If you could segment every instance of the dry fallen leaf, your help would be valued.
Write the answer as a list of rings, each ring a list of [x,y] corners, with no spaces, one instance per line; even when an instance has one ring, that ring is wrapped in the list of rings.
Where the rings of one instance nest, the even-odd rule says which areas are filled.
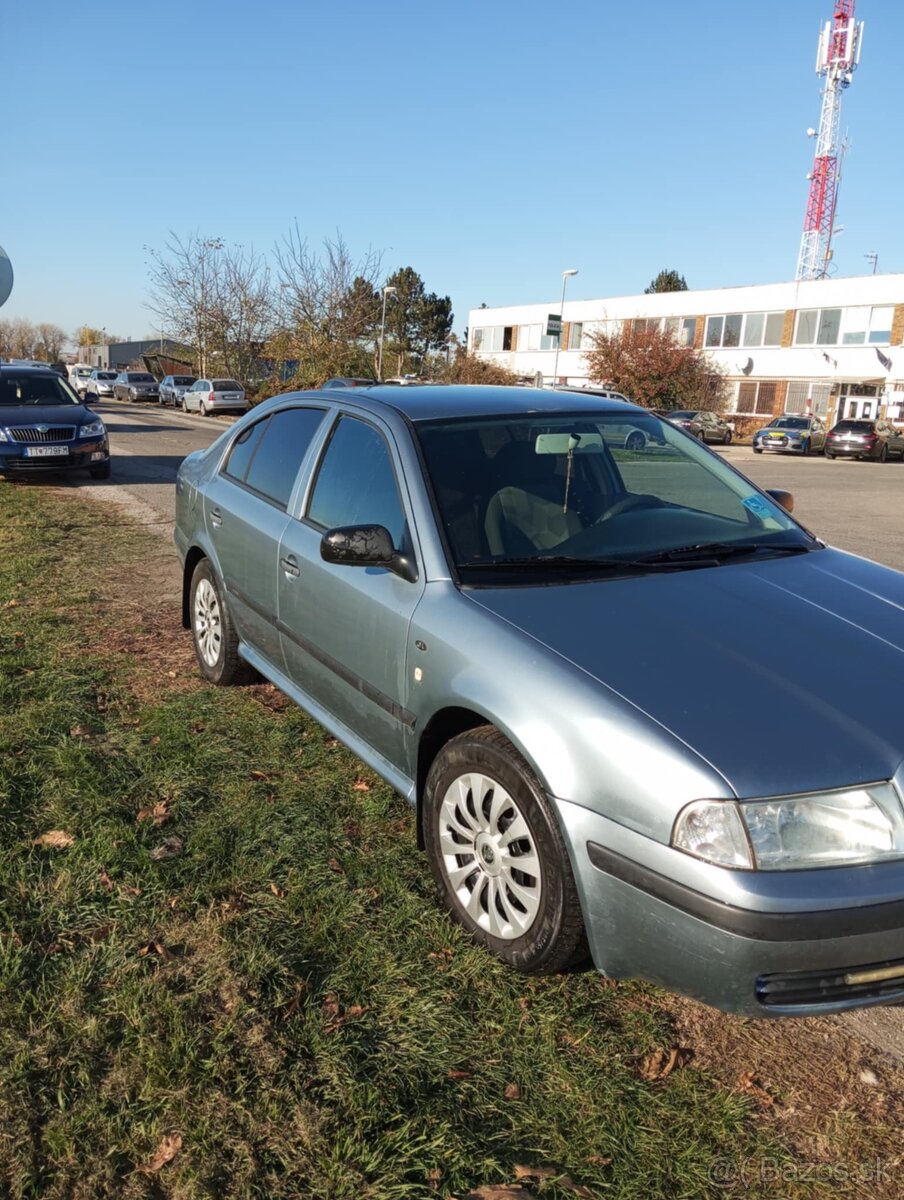
[[[169,820],[170,815],[167,801],[160,801],[149,807],[144,807],[139,810],[136,820],[139,824],[146,821],[152,821],[155,826],[161,826]]]
[[[345,870],[336,858],[329,858],[327,862],[328,867],[334,872],[341,875],[345,875]]]
[[[470,1078],[472,1074],[472,1071],[465,1070],[449,1069],[446,1074],[448,1079],[461,1080]]]
[[[432,1189],[437,1189],[442,1176],[442,1171],[438,1168],[434,1168],[427,1171],[427,1179]]]
[[[353,786],[355,791],[367,792],[371,790],[371,784],[364,779],[359,777],[355,781]]]
[[[558,1178],[558,1185],[568,1190],[583,1200],[598,1200],[593,1192],[588,1188],[582,1185],[576,1184],[569,1175],[564,1175]]]
[[[682,1047],[673,1047],[669,1050],[658,1049],[644,1056],[639,1065],[638,1072],[641,1078],[648,1081],[656,1081],[666,1078],[674,1069],[682,1067],[688,1063],[692,1056],[692,1051]]]
[[[82,724],[78,724],[71,727],[69,732],[71,737],[75,739],[90,739],[91,735],[91,729],[86,725]]]
[[[149,740],[149,744],[153,746],[159,745],[161,741],[160,735],[153,735]]]
[[[19,605],[19,601],[14,598],[7,601],[6,607],[10,608],[15,607]]]
[[[273,895],[278,898],[284,898],[286,893],[284,889],[272,881],[270,884],[270,889]]]
[[[512,1082],[505,1085],[504,1094],[505,1099],[515,1101],[521,1099],[521,1089],[519,1084]]]
[[[612,1162],[612,1158],[608,1156],[592,1155],[587,1158],[588,1164],[599,1167],[604,1167],[610,1165]]]
[[[298,980],[295,985],[295,990],[293,998],[285,1009],[282,1014],[283,1019],[289,1019],[299,1010],[301,999],[307,989],[307,983],[303,980]]]
[[[754,1098],[762,1109],[775,1107],[776,1102],[774,1098],[757,1080],[753,1071],[745,1071],[739,1077],[737,1083],[738,1089]]]
[[[530,1179],[542,1180],[556,1177],[558,1173],[553,1168],[533,1167],[515,1164],[514,1168],[515,1180]]]
[[[151,859],[155,861],[161,861],[179,856],[183,850],[183,842],[179,837],[173,836],[168,838],[159,846],[150,853]]]
[[[141,1173],[150,1174],[155,1173],[174,1159],[181,1149],[183,1143],[181,1135],[176,1132],[163,1137],[156,1150],[147,1163],[137,1168]]]
[[[161,942],[157,940],[152,940],[141,945],[138,950],[138,957],[156,956],[166,960],[170,960],[174,958],[173,953]]]
[[[516,1183],[509,1185],[485,1185],[472,1190],[466,1196],[463,1200],[535,1200],[534,1193]]]
[[[258,769],[254,769],[249,772],[249,777],[254,780],[269,781],[270,778],[268,774]]]
[[[67,832],[59,830],[53,830],[45,833],[34,839],[33,844],[44,848],[63,849],[71,847],[74,843],[74,837]]]
[[[99,877],[100,882],[105,889],[110,893],[113,889],[114,885],[106,870],[101,870]]]

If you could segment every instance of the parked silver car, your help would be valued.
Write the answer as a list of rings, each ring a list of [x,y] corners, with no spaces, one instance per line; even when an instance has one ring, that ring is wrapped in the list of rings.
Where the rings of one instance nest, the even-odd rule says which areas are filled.
[[[158,385],[154,376],[148,372],[134,371],[123,371],[118,374],[114,383],[113,395],[115,399],[131,402],[144,401],[157,401],[159,397]]]
[[[114,370],[96,368],[91,371],[85,386],[85,397],[97,399],[104,397],[113,397],[115,383],[119,374]]]
[[[183,393],[181,400],[183,411],[188,412],[196,411],[208,417],[217,411],[245,411],[249,406],[243,386],[233,379],[210,378],[198,380]]]
[[[161,381],[159,387],[159,398],[161,407],[171,406],[175,408],[181,405],[184,392],[195,383],[197,377],[193,375],[167,375]]]
[[[522,972],[558,971],[590,950],[597,967],[612,977],[641,976],[725,1009],[762,1016],[801,1015],[904,999],[904,686],[897,653],[904,653],[904,575],[826,546],[791,519],[789,495],[762,491],[692,436],[638,408],[630,416],[647,435],[648,452],[627,450],[606,432],[626,419],[624,403],[538,390],[527,400],[519,388],[426,387],[294,393],[269,400],[181,464],[177,480],[175,540],[183,562],[183,612],[204,678],[219,684],[237,681],[247,663],[280,687],[417,807],[419,832],[441,897],[455,919],[493,953]]]
[[[766,426],[756,432],[752,440],[753,453],[774,452],[785,452],[805,455],[823,452],[826,442],[826,426],[819,417],[807,415],[796,415],[792,414],[776,417]]]

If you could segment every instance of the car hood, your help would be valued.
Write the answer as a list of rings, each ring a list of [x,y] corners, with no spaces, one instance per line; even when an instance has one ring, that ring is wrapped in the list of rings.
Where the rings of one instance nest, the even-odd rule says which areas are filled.
[[[43,424],[54,425],[79,425],[94,418],[90,410],[82,405],[32,405],[10,406],[0,406],[0,427]]]
[[[546,586],[471,590],[469,597],[582,669],[665,727],[718,770],[741,798],[802,792],[891,778],[904,756],[904,575],[840,551],[825,549],[794,557],[638,577]]]

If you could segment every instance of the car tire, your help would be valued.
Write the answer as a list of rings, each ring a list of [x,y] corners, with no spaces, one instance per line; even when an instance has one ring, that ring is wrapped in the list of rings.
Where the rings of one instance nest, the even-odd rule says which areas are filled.
[[[205,403],[201,401],[200,408],[200,413],[205,417],[210,417],[212,414],[212,409]]]
[[[89,475],[92,480],[105,480],[110,478],[111,474],[111,463],[108,459],[108,461],[96,467],[89,468]]]
[[[187,401],[183,395],[181,402],[181,406],[182,412],[187,414],[188,412]]]
[[[587,947],[579,898],[561,831],[543,789],[529,765],[502,734],[491,726],[482,726],[459,735],[444,746],[432,764],[425,785],[422,816],[426,848],[432,872],[443,903],[453,918],[480,944],[511,967],[525,974],[552,974],[586,959]],[[518,824],[522,836],[505,840],[507,833]],[[533,869],[523,870],[511,865],[521,858]],[[505,846],[518,853],[499,853]]]
[[[828,459],[833,460],[836,456],[828,450],[824,450],[824,456]]]
[[[727,446],[731,443],[732,439],[732,434],[730,430],[728,430],[723,437],[722,442],[723,445]]]
[[[239,640],[222,596],[222,587],[212,569],[207,558],[199,560],[194,570],[191,581],[189,610],[193,643],[201,674],[207,681],[219,686],[226,686],[246,681],[253,673],[238,655]]]
[[[752,448],[754,453],[757,454],[762,454],[763,452],[762,448],[761,448],[754,446]]]
[[[700,430],[696,436],[698,440],[705,443],[706,439],[705,438],[705,434],[703,430]]]
[[[802,444],[801,452],[802,456],[809,456],[811,451],[809,439],[805,439]]]
[[[638,431],[634,431],[628,435],[625,441],[625,449],[631,451],[642,451],[646,444],[646,439],[642,433]]]
[[[878,456],[878,461],[881,463],[886,463],[888,456],[888,448],[887,443],[883,443]]]

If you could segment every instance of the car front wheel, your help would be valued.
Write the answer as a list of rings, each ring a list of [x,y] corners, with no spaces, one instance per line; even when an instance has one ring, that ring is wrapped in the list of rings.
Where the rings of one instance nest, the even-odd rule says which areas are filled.
[[[587,953],[580,903],[562,836],[540,783],[524,759],[498,730],[486,725],[453,738],[441,751],[430,768],[424,793],[423,828],[430,865],[443,902],[455,920],[471,933],[475,940],[513,968],[528,974],[554,973],[584,959]]]
[[[221,686],[244,681],[250,671],[239,657],[238,650],[239,641],[221,593],[221,587],[207,559],[203,559],[195,566],[190,587],[190,605],[191,625],[194,647],[202,676],[208,681]]]

